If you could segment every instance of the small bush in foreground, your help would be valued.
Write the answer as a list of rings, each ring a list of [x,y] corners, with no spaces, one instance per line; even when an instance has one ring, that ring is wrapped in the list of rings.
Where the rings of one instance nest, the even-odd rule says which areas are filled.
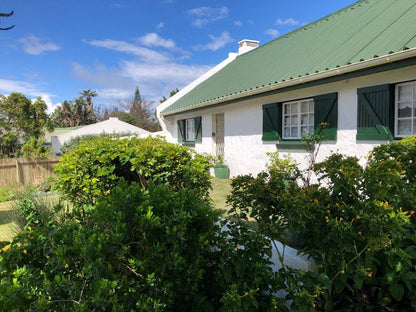
[[[265,255],[270,254],[269,242],[264,237],[241,226],[228,223],[229,231],[221,232],[220,228],[223,224],[216,223],[217,217],[207,202],[200,198],[197,191],[184,189],[176,191],[166,185],[150,186],[145,190],[136,183],[128,184],[121,179],[120,185],[113,189],[110,195],[99,199],[95,205],[84,207],[87,218],[78,216],[76,207],[72,216],[60,222],[52,221],[41,226],[29,228],[16,236],[11,244],[0,246],[0,301],[4,310],[11,311],[270,311],[280,303],[270,294],[278,289],[276,274],[272,272],[269,260]]]
[[[300,186],[293,178],[297,176],[288,174],[288,170],[273,170],[286,160],[274,159],[278,163],[256,177],[248,176],[240,176],[232,181],[233,189],[228,200],[233,206],[231,212],[243,219],[251,217],[258,221],[260,231],[286,242],[288,233],[295,233],[301,250],[312,256],[319,268],[313,272],[302,272],[283,267],[280,273],[285,280],[288,291],[287,299],[293,299],[292,309],[299,311],[319,310],[331,311],[335,310],[356,311],[387,311],[401,309],[416,309],[416,228],[414,211],[416,206],[416,139],[413,137],[375,148],[370,155],[367,166],[363,168],[355,157],[347,157],[337,154],[332,155],[322,163],[315,164],[310,168],[319,179],[319,184],[306,183]]]
[[[107,195],[118,183],[121,177],[128,182],[136,182],[143,187],[147,187],[149,183],[160,184],[166,184],[175,190],[186,188],[197,190],[200,196],[207,198],[210,187],[210,177],[208,169],[211,165],[208,158],[196,153],[189,148],[169,143],[162,139],[149,137],[144,139],[135,138],[127,139],[113,139],[105,137],[100,137],[93,140],[83,141],[70,152],[62,156],[60,163],[56,166],[55,171],[57,176],[56,189],[60,191],[72,202],[79,205],[95,202],[97,198]]]

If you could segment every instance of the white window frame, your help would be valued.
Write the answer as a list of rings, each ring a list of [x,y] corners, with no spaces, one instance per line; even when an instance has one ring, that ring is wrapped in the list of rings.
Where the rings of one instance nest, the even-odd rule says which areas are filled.
[[[185,119],[185,141],[188,142],[194,142],[196,137],[195,130],[195,122],[193,118],[189,118],[191,119]]]
[[[304,99],[295,101],[286,102],[282,103],[282,138],[285,140],[300,140],[302,137],[302,127],[308,127],[308,134],[313,134],[314,128],[314,121],[315,115],[314,108],[314,102],[313,98]],[[293,106],[297,104],[297,113],[290,112],[288,115],[286,112],[286,106]],[[296,125],[292,125],[291,122],[289,124],[285,124],[285,117],[288,117],[291,121],[292,117],[296,117],[298,121]],[[308,112],[301,112],[302,104],[302,103],[308,102]],[[302,125],[302,117],[307,117],[308,122]],[[297,136],[292,135],[292,129],[297,129]],[[290,136],[286,135],[286,128],[290,129]],[[309,121],[312,114],[312,122]],[[309,133],[310,129],[312,129],[312,133]],[[305,114],[307,116],[301,116]]]
[[[395,85],[395,102],[394,123],[394,127],[395,137],[404,137],[409,136],[416,135],[416,131],[412,130],[416,128],[416,80],[411,82],[401,83]],[[399,104],[402,102],[411,102],[411,117],[398,117]],[[399,95],[400,87],[408,86],[412,86],[412,95],[410,101],[399,101]],[[410,120],[410,134],[399,134],[399,120]]]

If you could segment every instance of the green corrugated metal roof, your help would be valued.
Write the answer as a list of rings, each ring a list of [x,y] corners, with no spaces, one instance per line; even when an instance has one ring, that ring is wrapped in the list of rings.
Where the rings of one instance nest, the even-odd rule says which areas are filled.
[[[362,61],[416,47],[416,0],[362,0],[317,21],[278,38],[245,54],[239,56],[232,62],[165,109],[161,114],[168,114],[190,109],[197,105],[235,94],[241,94],[265,86],[277,84],[283,81]]]

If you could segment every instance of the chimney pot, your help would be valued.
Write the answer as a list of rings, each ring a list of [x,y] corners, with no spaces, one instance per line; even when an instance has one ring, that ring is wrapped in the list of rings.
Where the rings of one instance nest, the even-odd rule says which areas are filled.
[[[239,42],[239,48],[238,52],[240,55],[252,50],[258,47],[259,45],[259,41],[246,39],[244,39]]]

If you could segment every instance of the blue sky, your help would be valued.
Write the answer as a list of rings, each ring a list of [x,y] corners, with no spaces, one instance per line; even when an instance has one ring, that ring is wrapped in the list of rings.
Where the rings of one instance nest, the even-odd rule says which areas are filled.
[[[97,91],[99,97],[95,98],[95,106],[112,106],[133,96],[135,88],[139,86],[142,96],[158,104],[160,98],[176,87],[180,89],[226,58],[229,52],[238,52],[238,41],[245,39],[260,40],[260,45],[301,26],[316,20],[355,2],[355,0],[296,0],[292,1],[282,0],[134,0],[2,0],[0,4],[0,12],[16,11],[12,17],[0,18],[0,28],[16,24],[14,29],[0,32],[0,55],[1,59],[0,82],[0,94],[8,94],[15,91],[20,92],[31,98],[42,96],[51,110],[62,101],[76,98],[82,90],[91,89]]]

